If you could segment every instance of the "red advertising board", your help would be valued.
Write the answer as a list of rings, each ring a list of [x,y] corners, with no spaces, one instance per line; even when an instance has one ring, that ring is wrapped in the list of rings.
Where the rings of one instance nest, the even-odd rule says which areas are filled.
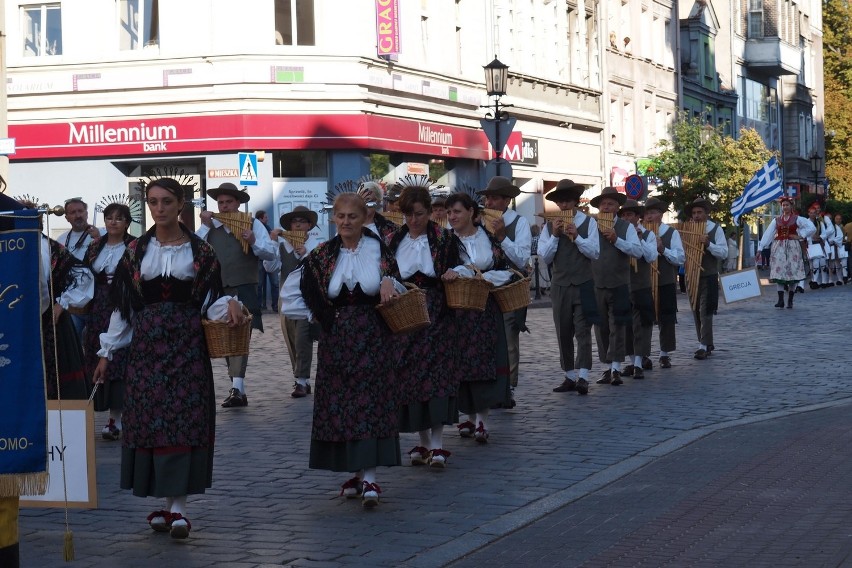
[[[399,9],[399,0],[376,0],[375,4],[376,10],[376,26],[377,52],[378,56],[387,56],[400,54],[400,32]]]
[[[82,121],[30,124],[9,124],[9,136],[16,138],[16,153],[10,156],[11,160],[76,158],[156,154],[193,153],[236,151],[323,149],[368,149],[380,151],[487,160],[489,156],[487,141],[482,130],[436,123],[365,114],[328,115],[273,115],[235,114],[224,115],[169,117],[148,117],[123,120]]]

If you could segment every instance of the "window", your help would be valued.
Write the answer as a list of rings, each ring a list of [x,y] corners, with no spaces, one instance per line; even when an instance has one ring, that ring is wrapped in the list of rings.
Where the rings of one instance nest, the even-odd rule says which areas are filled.
[[[275,45],[290,45],[315,46],[314,15],[314,0],[275,0]]]
[[[24,56],[39,56],[62,55],[61,8],[58,4],[45,4],[25,6],[21,6],[21,12],[24,42]]]
[[[764,34],[763,21],[763,11],[762,0],[749,0],[748,27],[748,38],[762,38]]]
[[[296,177],[323,178],[327,177],[327,153],[324,151],[275,151],[273,154],[273,177],[279,178]]]
[[[159,31],[159,17],[158,0],[119,0],[120,36],[120,50],[135,50],[158,45]]]

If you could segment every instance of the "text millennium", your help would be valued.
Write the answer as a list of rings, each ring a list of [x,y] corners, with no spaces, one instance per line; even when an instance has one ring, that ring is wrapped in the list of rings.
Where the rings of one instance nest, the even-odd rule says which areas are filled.
[[[166,150],[166,141],[177,139],[177,128],[173,125],[164,125],[148,126],[143,122],[137,126],[117,127],[108,127],[102,124],[82,125],[78,127],[74,123],[69,123],[69,144],[91,144],[114,143],[141,142],[145,151],[159,151]]]

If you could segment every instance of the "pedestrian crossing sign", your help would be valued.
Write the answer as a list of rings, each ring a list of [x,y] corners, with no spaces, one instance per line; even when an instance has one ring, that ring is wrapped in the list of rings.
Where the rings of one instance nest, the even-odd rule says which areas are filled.
[[[243,186],[257,186],[258,182],[257,155],[254,153],[238,153],[239,163],[239,184]]]

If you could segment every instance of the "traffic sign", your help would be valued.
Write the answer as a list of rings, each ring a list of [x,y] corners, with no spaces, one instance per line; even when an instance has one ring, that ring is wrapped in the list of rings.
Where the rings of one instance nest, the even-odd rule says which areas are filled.
[[[480,119],[481,126],[488,140],[491,144],[495,152],[502,152],[507,143],[517,121],[516,117],[506,117],[499,120],[491,118],[486,118]]]
[[[624,183],[626,196],[635,200],[641,199],[644,194],[645,188],[643,177],[635,174],[627,176]]]
[[[238,153],[239,165],[239,184],[245,186],[258,186],[258,170],[257,165],[258,161],[255,153]]]

